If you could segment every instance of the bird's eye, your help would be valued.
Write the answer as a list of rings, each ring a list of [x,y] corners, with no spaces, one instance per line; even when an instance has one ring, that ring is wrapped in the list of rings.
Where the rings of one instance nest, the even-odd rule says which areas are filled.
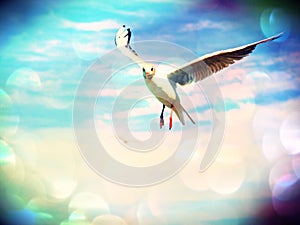
[[[152,66],[151,71],[153,71],[154,70]]]

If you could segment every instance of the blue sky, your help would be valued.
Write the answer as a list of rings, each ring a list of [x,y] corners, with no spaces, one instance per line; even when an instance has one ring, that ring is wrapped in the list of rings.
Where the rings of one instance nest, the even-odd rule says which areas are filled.
[[[7,16],[2,22],[1,51],[1,88],[10,92],[16,81],[10,78],[16,69],[27,68],[37,72],[39,81],[40,89],[33,93],[25,90],[24,97],[20,102],[25,126],[48,126],[51,119],[54,127],[57,119],[66,126],[70,125],[68,112],[78,83],[88,67],[95,60],[115,47],[113,42],[114,32],[121,24],[125,24],[133,29],[133,41],[154,40],[169,41],[189,49],[198,56],[215,51],[245,44],[265,37],[261,24],[261,11],[250,8],[247,4],[235,3],[218,4],[218,1],[201,1],[197,2],[185,1],[176,1],[172,3],[168,1],[143,1],[131,2],[115,1],[109,4],[98,1],[67,1],[63,3],[51,2],[43,4],[37,3],[26,3],[21,1],[17,4],[10,3],[6,7],[13,12],[3,10]],[[292,26],[293,18],[279,14],[279,20],[288,20],[288,26],[284,26],[279,22],[269,25],[269,35],[273,35],[282,29],[286,32],[289,39],[286,43],[276,43],[258,47],[259,49],[251,60],[260,66],[266,53],[270,58],[280,58],[279,63],[272,64],[262,67],[271,71],[288,68],[292,73],[299,67],[293,58],[288,62],[283,60],[284,55],[296,53],[299,47],[296,42],[298,31]],[[34,122],[30,119],[26,122],[27,115],[25,111],[39,111],[41,117],[47,118],[46,123]],[[35,99],[36,104],[31,104],[27,108],[25,101]],[[27,86],[25,82],[17,85]],[[277,48],[283,49],[278,53]],[[54,109],[50,106],[54,103]],[[53,110],[58,112],[52,114]],[[286,13],[283,7],[282,12]],[[20,92],[24,91],[19,88]]]
[[[294,143],[298,146],[299,129],[300,81],[299,74],[300,66],[299,19],[292,4],[281,1],[230,1],[208,0],[191,1],[187,0],[98,1],[94,0],[80,1],[24,1],[1,2],[0,11],[0,145],[2,152],[0,162],[7,162],[4,155],[15,154],[17,169],[8,171],[18,174],[13,183],[8,183],[17,189],[24,177],[28,176],[33,169],[43,181],[47,196],[62,200],[71,199],[81,191],[97,193],[105,199],[112,212],[117,214],[131,224],[137,224],[136,220],[151,218],[157,222],[176,222],[172,217],[185,206],[202,208],[201,202],[210,201],[207,196],[217,201],[224,197],[226,204],[236,200],[243,201],[243,194],[250,199],[253,193],[247,189],[249,184],[256,186],[265,185],[269,191],[258,197],[262,199],[272,197],[274,185],[278,185],[286,171],[280,167],[282,158],[291,160],[290,165],[300,180],[298,165],[299,152],[287,143]],[[196,173],[200,161],[194,162],[171,181],[152,189],[142,188],[138,190],[117,186],[101,179],[89,170],[76,148],[73,132],[73,104],[76,96],[81,106],[80,112],[85,119],[85,111],[95,94],[99,95],[95,103],[93,120],[97,129],[108,131],[99,138],[112,148],[112,154],[122,160],[124,144],[130,145],[130,140],[124,139],[124,143],[114,139],[117,134],[113,129],[113,116],[119,116],[120,121],[130,115],[129,126],[135,137],[145,138],[160,132],[158,125],[161,106],[141,82],[142,74],[137,66],[130,64],[124,68],[119,68],[117,58],[110,57],[109,65],[115,71],[108,81],[96,70],[108,54],[115,54],[114,35],[123,23],[132,29],[132,42],[155,41],[166,41],[186,50],[191,59],[216,51],[241,46],[283,32],[283,37],[272,42],[259,45],[250,56],[215,75],[216,81],[222,93],[225,107],[226,125],[223,152],[215,166],[205,174]],[[199,129],[199,149],[205,149],[210,139],[212,125],[211,108],[200,87],[206,83],[199,82],[183,88],[182,100],[190,98],[195,108],[188,108]],[[257,205],[253,199],[253,209],[247,208],[225,216],[221,213],[217,219],[208,211],[203,212],[207,224],[217,224],[223,220],[248,218],[247,213],[252,215]],[[181,125],[175,117],[173,133],[167,133],[167,127],[163,132],[169,150],[180,138]],[[88,82],[89,89],[81,96],[76,95],[77,90],[86,74],[96,77]],[[146,51],[138,52],[143,57],[158,57],[164,53]],[[153,154],[144,162],[150,164],[165,154]],[[165,61],[179,63],[183,62],[174,56]],[[33,194],[19,197],[30,203]],[[226,178],[228,182],[218,183],[218,175]],[[168,124],[169,111],[165,110],[165,123]],[[123,105],[116,107],[114,103],[121,98]],[[79,167],[73,170],[73,155]],[[35,159],[21,158],[28,153]],[[139,92],[144,98],[134,101]],[[168,206],[176,201],[176,210]],[[190,221],[200,221],[194,214]],[[265,147],[275,150],[270,155]],[[157,128],[149,127],[152,122],[157,124]],[[125,208],[130,208],[127,213],[119,211]],[[39,163],[49,159],[49,165]],[[55,160],[58,166],[53,166],[50,160]],[[199,150],[198,161],[204,152]],[[70,177],[76,177],[76,186]],[[129,87],[130,93],[121,92]],[[178,196],[171,195],[174,189]],[[273,204],[274,211],[280,208]],[[178,224],[185,222],[180,217]],[[66,219],[68,214],[58,218]],[[188,130],[193,124],[187,123]],[[259,169],[264,167],[262,176]],[[137,156],[139,163],[144,161]],[[25,173],[18,172],[22,167]],[[239,142],[235,141],[238,133]],[[95,92],[101,87],[101,92]],[[220,208],[225,206],[220,202]]]

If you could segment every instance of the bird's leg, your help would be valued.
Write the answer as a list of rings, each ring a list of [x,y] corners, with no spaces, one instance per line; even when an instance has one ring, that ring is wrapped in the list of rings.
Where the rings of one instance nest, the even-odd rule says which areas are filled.
[[[170,117],[169,126],[169,130],[171,130],[172,126],[172,115],[174,107],[172,104],[171,107]]]
[[[165,106],[163,103],[163,108],[161,112],[160,119],[160,130],[164,124],[164,120],[163,115],[165,107]]]

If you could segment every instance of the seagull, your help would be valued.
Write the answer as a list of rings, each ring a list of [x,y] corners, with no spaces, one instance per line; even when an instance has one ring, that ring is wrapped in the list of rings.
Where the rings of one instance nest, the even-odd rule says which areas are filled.
[[[185,113],[192,123],[195,124],[195,122],[189,114],[180,103],[180,99],[176,90],[177,85],[184,85],[200,81],[212,75],[247,56],[255,49],[257,45],[274,40],[280,37],[284,33],[280,33],[276,35],[253,43],[230,49],[218,51],[195,59],[165,74],[163,80],[160,76],[156,76],[156,68],[153,64],[145,62],[130,45],[126,31],[121,34],[118,31],[115,39],[115,43],[120,52],[138,64],[141,69],[147,87],[163,105],[163,106],[160,116],[160,128],[164,127],[164,111],[166,106],[171,109],[169,120],[169,130],[172,130],[172,121],[173,111],[174,111],[182,125],[185,125],[184,115]]]

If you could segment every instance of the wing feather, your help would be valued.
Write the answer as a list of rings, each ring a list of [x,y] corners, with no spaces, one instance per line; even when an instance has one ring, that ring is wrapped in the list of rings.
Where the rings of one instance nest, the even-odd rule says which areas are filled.
[[[146,63],[136,52],[130,45],[126,45],[128,46],[124,46],[118,47],[119,51],[121,51],[122,54],[126,56],[139,65],[140,68],[144,68]]]
[[[194,81],[195,82],[202,80],[211,75],[225,68],[239,60],[249,55],[255,49],[257,45],[266,42],[271,41],[280,37],[282,33],[278,34],[278,35],[246,45],[236,48],[220,51],[210,54],[205,55],[184,65],[180,68],[174,71],[167,75],[168,79],[178,84],[183,85],[188,84]]]
[[[136,63],[142,68],[144,67],[145,63],[145,62],[130,45],[130,44],[128,41],[128,32],[125,36],[125,26],[124,26],[120,28],[116,34],[115,39],[115,44],[118,48],[121,53],[129,58]]]

